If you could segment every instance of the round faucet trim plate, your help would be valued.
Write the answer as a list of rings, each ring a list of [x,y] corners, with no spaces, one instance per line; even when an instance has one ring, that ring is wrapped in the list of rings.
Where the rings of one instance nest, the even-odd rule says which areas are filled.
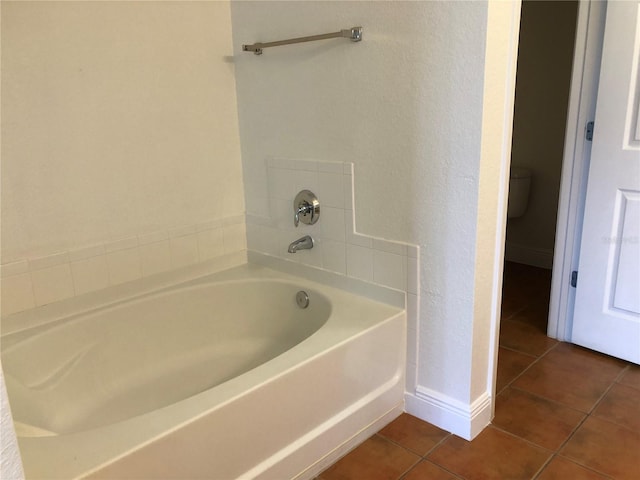
[[[294,224],[297,228],[299,222],[309,225],[313,225],[318,221],[320,213],[320,204],[315,194],[308,190],[301,190],[296,196],[293,203],[294,215]]]

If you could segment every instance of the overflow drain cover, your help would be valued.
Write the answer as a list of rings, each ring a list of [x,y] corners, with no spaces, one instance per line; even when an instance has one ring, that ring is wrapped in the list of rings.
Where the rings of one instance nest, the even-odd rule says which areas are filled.
[[[304,291],[298,291],[296,295],[296,302],[299,307],[304,309],[308,307],[309,303],[309,298],[308,294]]]

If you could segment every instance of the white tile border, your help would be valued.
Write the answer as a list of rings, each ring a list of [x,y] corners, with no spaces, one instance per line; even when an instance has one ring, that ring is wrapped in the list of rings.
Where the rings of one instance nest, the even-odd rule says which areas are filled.
[[[168,230],[168,234],[170,239],[186,236],[192,234],[197,233],[198,229],[197,225],[193,224],[191,225],[184,225],[177,227]]]
[[[199,277],[231,268],[247,263],[247,251],[239,251],[228,255],[223,255],[219,257],[178,269],[174,269],[121,284],[109,286],[103,289],[90,292],[63,300],[23,310],[2,318],[2,328],[3,334],[12,334],[74,315],[95,310],[100,307],[107,306],[148,293],[189,281]]]
[[[69,262],[69,252],[59,252],[46,256],[28,259],[29,267],[29,271],[34,271],[42,269],[47,268],[58,266]]]
[[[248,244],[250,249],[259,253],[278,257],[293,262],[321,268],[354,278],[417,294],[418,256],[419,246],[356,233],[354,217],[353,163],[311,160],[300,160],[284,158],[266,158],[266,182],[270,186],[265,210],[269,212],[268,216],[247,215]],[[320,221],[313,226],[301,225],[295,229],[293,225],[293,215],[289,205],[298,189],[310,188],[310,179],[323,188],[317,192],[321,205]],[[295,256],[288,254],[286,246],[292,241],[306,234],[311,235],[317,243],[312,251],[299,251]],[[335,193],[338,198],[329,200],[321,198],[321,194],[330,194]],[[325,249],[330,250],[334,255],[339,252],[339,259],[330,258]],[[385,264],[395,271],[381,271]],[[341,215],[344,219],[344,225],[337,221]],[[378,258],[378,270],[374,265]],[[318,177],[324,182],[317,182]]]
[[[4,264],[0,266],[1,277],[4,278],[15,275],[23,274],[29,272],[29,262],[25,259]]]
[[[3,280],[1,313],[3,317],[32,308],[95,290],[89,286],[77,282],[85,283],[86,275],[77,275],[79,262],[86,264],[93,259],[95,265],[107,265],[108,279],[95,280],[94,285],[101,285],[106,281],[112,286],[173,269],[211,260],[215,251],[199,247],[198,236],[218,230],[221,239],[225,237],[229,239],[219,251],[220,256],[246,250],[245,214],[240,214],[224,218],[210,220],[196,224],[174,226],[167,229],[108,241],[39,257],[20,259],[0,265],[0,274]],[[163,242],[167,248],[154,248],[154,265],[149,264],[149,249]],[[51,281],[50,270],[60,274],[64,283],[57,285]],[[163,251],[167,259],[159,258]],[[34,302],[24,300],[34,298]],[[19,286],[24,292],[16,290]],[[8,297],[17,297],[15,301]]]
[[[105,254],[106,253],[105,244],[98,244],[91,246],[85,247],[69,251],[69,261],[72,262],[89,259],[90,258]]]
[[[141,246],[160,242],[168,239],[169,235],[167,231],[159,231],[138,235],[138,242],[139,246]]]

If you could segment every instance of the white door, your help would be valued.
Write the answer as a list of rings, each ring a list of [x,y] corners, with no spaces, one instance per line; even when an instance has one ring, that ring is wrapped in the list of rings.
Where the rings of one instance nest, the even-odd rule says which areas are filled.
[[[640,86],[640,1],[608,1],[601,68],[596,108],[595,123],[581,243],[576,296],[571,338],[571,342],[640,364]]]

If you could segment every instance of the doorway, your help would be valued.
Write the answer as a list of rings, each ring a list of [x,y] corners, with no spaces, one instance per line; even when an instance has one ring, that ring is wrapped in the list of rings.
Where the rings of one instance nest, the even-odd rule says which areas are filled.
[[[520,321],[546,337],[557,213],[570,88],[578,8],[578,1],[537,1],[525,0],[522,4],[516,82],[511,167],[526,168],[531,174],[531,184],[528,204],[524,215],[507,221],[503,291],[502,323]],[[503,331],[508,329],[501,326],[501,345],[503,338]]]

